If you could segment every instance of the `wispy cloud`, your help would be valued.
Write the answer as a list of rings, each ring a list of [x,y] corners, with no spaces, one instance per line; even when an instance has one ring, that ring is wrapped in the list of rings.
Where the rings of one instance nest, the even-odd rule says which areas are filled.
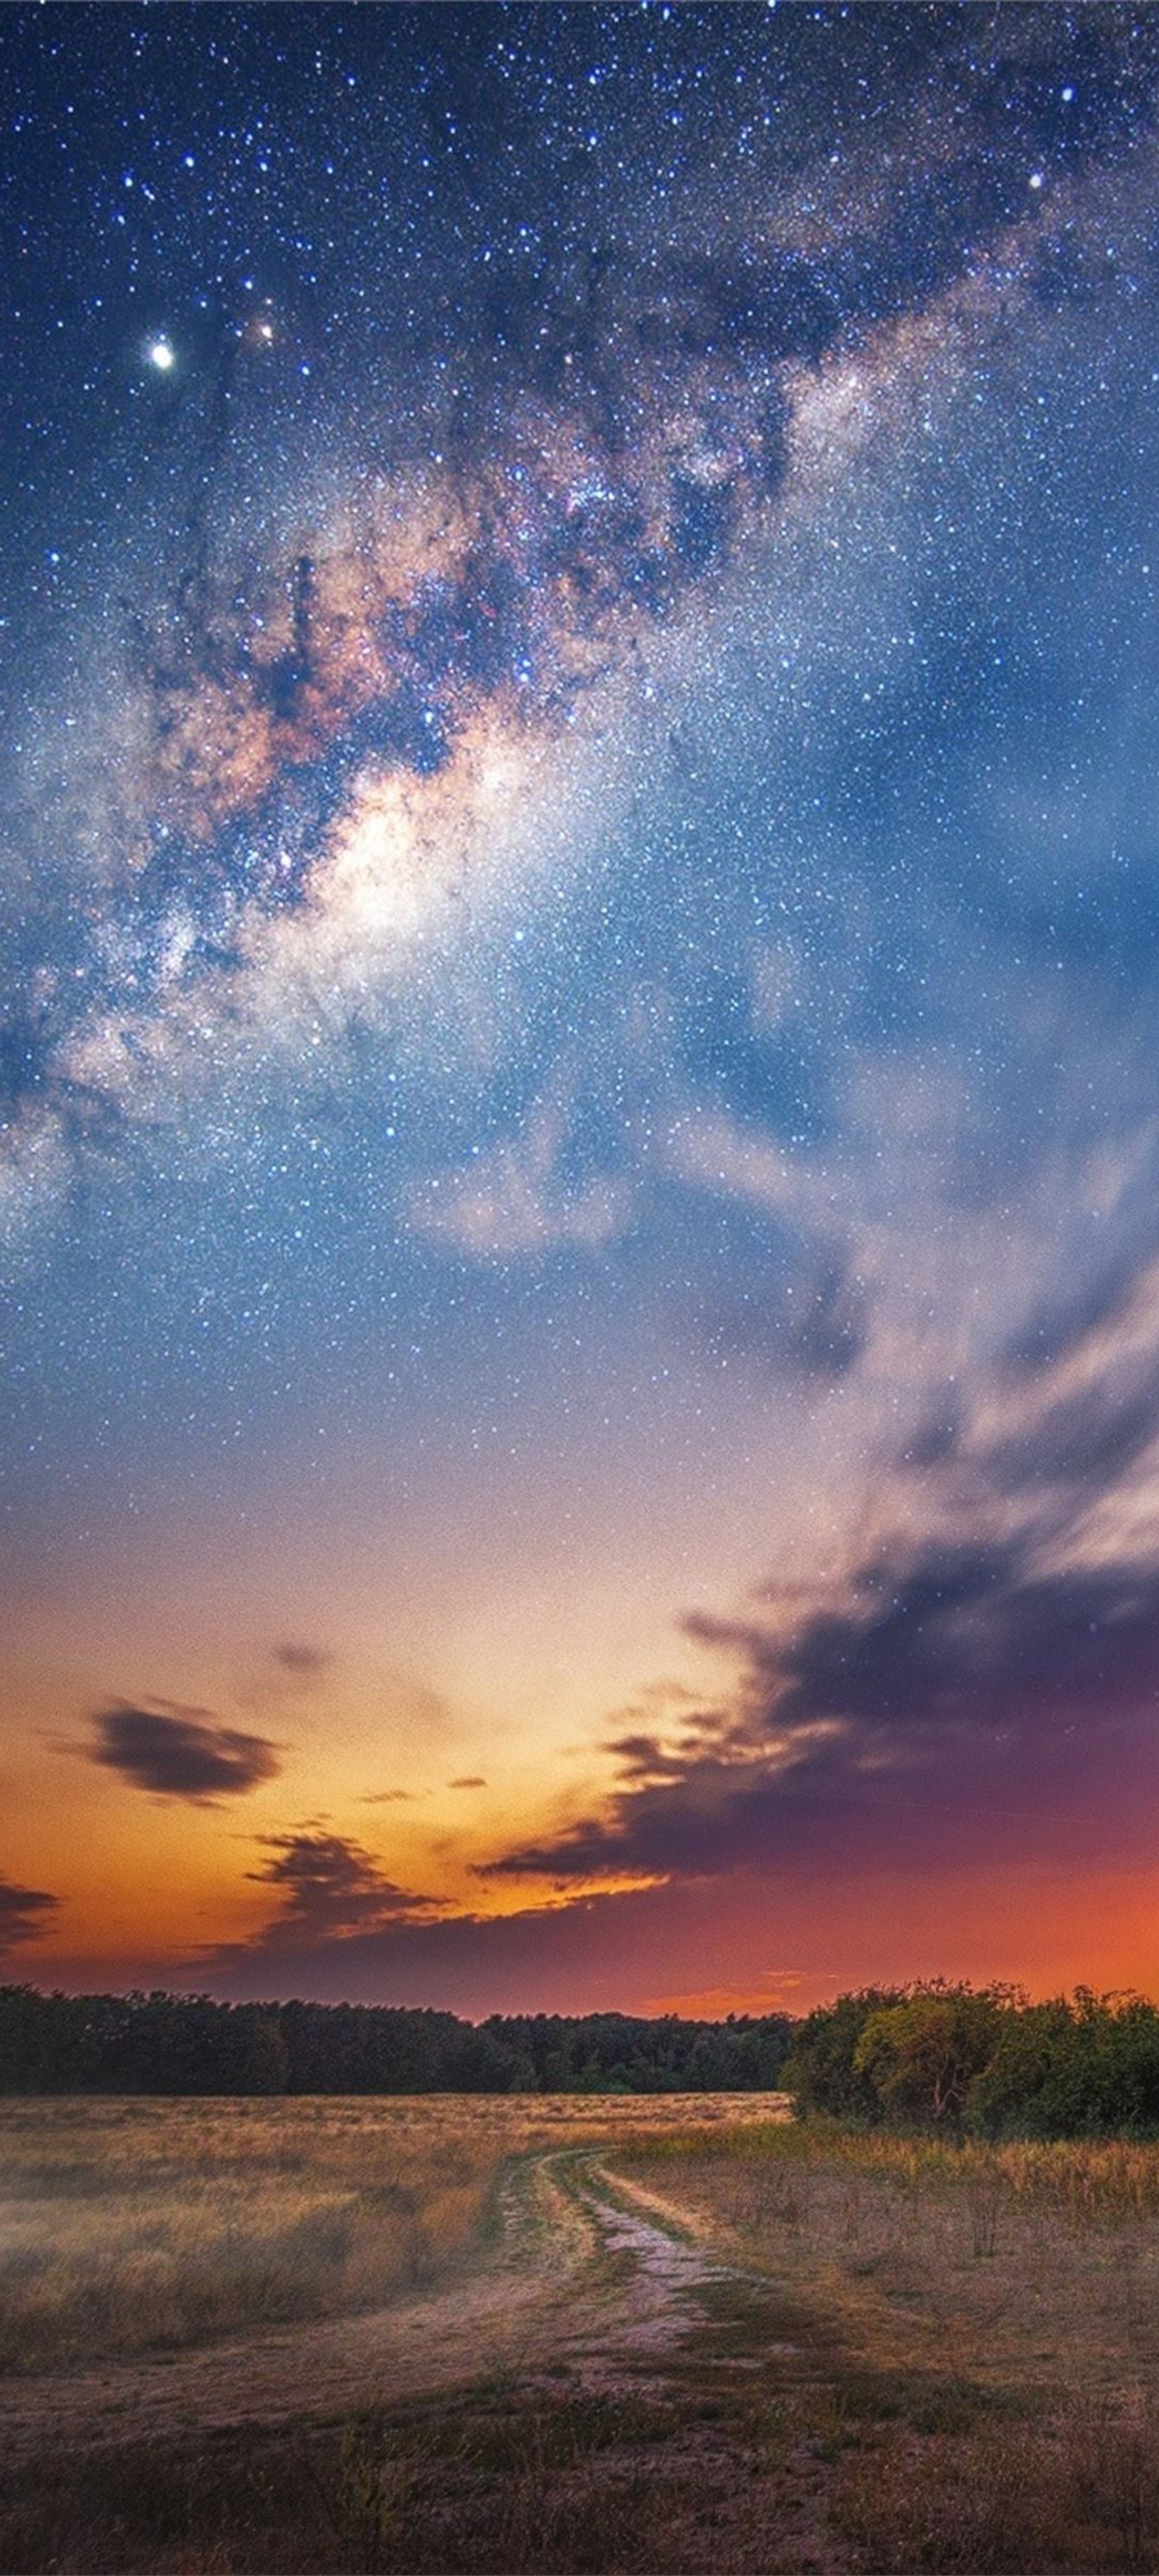
[[[802,1210],[802,1171],[795,1159],[755,1126],[747,1128],[720,1109],[689,1109],[673,1121],[667,1141],[666,1158],[670,1170],[683,1181],[713,1194],[743,1200],[763,1212],[782,1218],[796,1218]]]
[[[772,1576],[734,1616],[687,1612],[684,1634],[732,1663],[734,1678],[700,1707],[611,1736],[618,1785],[603,1810],[497,1858],[490,1869],[506,1876],[551,1875],[563,1886],[615,1871],[693,1877],[817,1857],[945,1856],[960,1845],[1048,1847],[1060,1826],[1095,1838],[1137,1830],[1150,1773],[1159,1651],[1159,1279],[1149,1256],[1113,1289],[943,1391],[942,1401],[882,1465],[873,1530],[825,1579],[787,1590]]]
[[[561,1167],[568,1134],[566,1112],[553,1102],[535,1112],[523,1132],[417,1184],[410,1193],[409,1212],[416,1229],[460,1253],[482,1261],[535,1257],[567,1245],[595,1254],[626,1228],[631,1210],[629,1185],[621,1176],[605,1175],[571,1181]]]
[[[277,1643],[273,1650],[274,1660],[278,1667],[302,1689],[317,1685],[332,1667],[334,1660],[332,1653],[321,1646],[307,1642],[286,1640]]]
[[[25,1887],[0,1872],[0,1954],[36,1936],[45,1929],[50,1918],[59,1909],[60,1899],[50,1892]]]
[[[390,1925],[417,1922],[442,1911],[443,1900],[408,1892],[389,1878],[373,1855],[357,1842],[334,1832],[307,1827],[261,1838],[268,1857],[248,1877],[277,1891],[282,1901],[280,1911],[254,1940],[221,1957],[289,1952],[302,1945],[340,1941],[357,1933],[370,1933]]]

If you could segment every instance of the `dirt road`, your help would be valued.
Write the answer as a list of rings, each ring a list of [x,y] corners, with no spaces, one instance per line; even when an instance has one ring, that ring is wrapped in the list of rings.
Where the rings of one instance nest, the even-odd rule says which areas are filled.
[[[571,2149],[514,2158],[501,2184],[497,2239],[474,2269],[424,2295],[336,2319],[282,2326],[161,2357],[10,2380],[0,2395],[0,2442],[10,2463],[59,2443],[62,2450],[146,2439],[180,2438],[194,2431],[339,2413],[376,2402],[387,2404],[505,2370],[524,2377],[565,2363],[584,2383],[609,2388],[637,2380],[706,2323],[706,2295],[714,2283],[744,2281],[699,2240],[687,2215],[611,2175],[596,2152]]]

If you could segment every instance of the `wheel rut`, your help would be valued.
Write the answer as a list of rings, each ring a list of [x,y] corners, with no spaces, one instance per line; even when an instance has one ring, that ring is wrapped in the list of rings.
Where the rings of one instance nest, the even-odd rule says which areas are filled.
[[[11,2379],[0,2390],[0,2444],[10,2463],[57,2445],[68,2450],[167,2439],[224,2427],[329,2416],[374,2403],[386,2405],[501,2373],[532,2379],[563,2365],[585,2383],[610,2389],[660,2369],[706,2321],[713,2286],[744,2279],[712,2255],[683,2216],[610,2174],[593,2151],[557,2150],[514,2158],[499,2182],[496,2238],[477,2264],[450,2283],[370,2311],[270,2328],[187,2350]]]

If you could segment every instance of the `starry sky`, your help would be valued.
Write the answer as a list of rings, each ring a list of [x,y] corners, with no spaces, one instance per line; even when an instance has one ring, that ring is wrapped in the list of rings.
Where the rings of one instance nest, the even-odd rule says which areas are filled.
[[[0,583],[0,1327],[5,1395],[0,1449],[0,1974],[69,1986],[153,1984],[496,2009],[792,2009],[869,1979],[959,1975],[1159,1989],[1159,217],[1159,18],[1116,6],[763,6],[64,6],[2,12],[5,546]]]

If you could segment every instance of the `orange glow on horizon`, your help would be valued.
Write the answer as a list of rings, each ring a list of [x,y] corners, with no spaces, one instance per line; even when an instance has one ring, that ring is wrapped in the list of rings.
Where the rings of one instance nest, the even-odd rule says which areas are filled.
[[[456,1971],[448,1984],[438,1946],[424,1947],[415,1999],[484,2017],[488,2011],[604,2009],[709,2019],[783,2011],[796,2016],[859,1986],[903,1984],[939,1976],[1015,1984],[1039,1999],[1086,1984],[1098,1991],[1132,1990],[1159,1997],[1159,1872],[1103,1871],[1073,1878],[1029,1867],[1018,1872],[960,1871],[941,1878],[890,1872],[805,1885],[682,1890],[670,1884],[547,1892],[522,1886],[487,1914],[454,1908],[438,1920],[455,1939]],[[256,1942],[277,1911],[269,1889],[201,1867],[182,1883],[180,1907],[170,1904],[167,1883],[186,1821],[175,1816],[145,1876],[111,1878],[108,1854],[91,1851],[74,1873],[67,1903],[48,1934],[11,1952],[4,1972],[8,1981],[88,1987],[190,1981],[189,1963],[219,1943]],[[380,1976],[368,1989],[358,1935],[334,1937],[302,1954],[335,2002],[344,1996],[344,1950],[359,1963],[357,1999],[391,2002],[411,1934],[392,1926]],[[492,1996],[494,1941],[518,1931],[521,1916],[556,1926],[550,1970],[529,1966],[514,1993],[506,1970],[499,2002]],[[248,1992],[283,1990],[293,1955],[257,1947]],[[763,1939],[795,1964],[731,1978],[727,1959],[757,1956]],[[708,1970],[703,1981],[668,1982],[663,1970],[678,1962]],[[433,1927],[411,1927],[422,1945]]]

